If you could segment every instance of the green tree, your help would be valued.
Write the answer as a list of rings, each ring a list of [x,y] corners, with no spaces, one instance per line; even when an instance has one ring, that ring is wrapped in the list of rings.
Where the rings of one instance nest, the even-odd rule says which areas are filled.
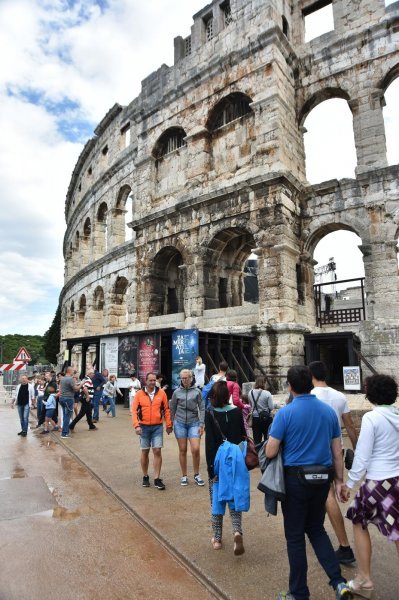
[[[18,352],[21,347],[25,347],[31,356],[32,359],[31,364],[46,363],[46,360],[43,347],[44,340],[43,336],[35,335],[9,334],[8,335],[0,336],[0,363],[12,363]]]
[[[57,364],[57,355],[60,350],[61,322],[61,309],[60,305],[58,305],[53,321],[49,329],[45,332],[44,337],[44,352],[47,359],[50,363]]]

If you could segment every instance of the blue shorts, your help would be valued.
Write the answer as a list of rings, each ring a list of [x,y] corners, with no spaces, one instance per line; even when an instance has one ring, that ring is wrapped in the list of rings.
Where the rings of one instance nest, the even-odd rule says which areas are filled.
[[[141,429],[140,442],[140,447],[144,450],[152,448],[163,448],[163,424],[159,425],[140,425]]]
[[[199,421],[190,424],[186,424],[178,421],[174,421],[174,431],[176,439],[185,439],[200,438],[199,429],[200,425]]]
[[[46,418],[48,418],[53,419],[53,418],[55,415],[56,409],[52,408],[50,409],[46,409],[45,414]]]

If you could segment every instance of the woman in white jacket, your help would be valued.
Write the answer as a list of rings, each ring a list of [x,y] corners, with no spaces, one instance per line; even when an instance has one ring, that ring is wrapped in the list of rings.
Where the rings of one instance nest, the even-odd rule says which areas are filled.
[[[385,537],[394,542],[399,555],[399,409],[393,405],[397,399],[398,387],[394,379],[387,375],[375,375],[365,379],[366,398],[375,406],[372,411],[364,415],[355,454],[353,465],[348,475],[347,487],[351,488],[365,476],[364,480],[346,514],[353,524],[356,553],[359,570],[354,580],[348,582],[349,586],[356,595],[366,598],[371,598],[374,588],[370,571],[372,550],[368,524],[373,523]]]

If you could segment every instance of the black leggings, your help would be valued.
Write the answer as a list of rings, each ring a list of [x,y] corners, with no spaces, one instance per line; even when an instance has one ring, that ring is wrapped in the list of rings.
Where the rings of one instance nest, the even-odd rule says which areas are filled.
[[[253,428],[253,436],[255,445],[262,442],[262,441],[267,439],[268,430],[273,420],[271,416],[266,422],[262,420],[258,417],[253,417],[252,430]]]

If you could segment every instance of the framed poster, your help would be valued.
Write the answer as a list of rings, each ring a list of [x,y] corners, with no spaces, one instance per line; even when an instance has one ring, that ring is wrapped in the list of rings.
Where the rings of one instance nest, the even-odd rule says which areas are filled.
[[[135,370],[137,373],[138,351],[138,340],[137,336],[131,335],[119,337],[118,350],[118,370],[117,374],[118,378],[129,378],[131,373]]]
[[[180,384],[180,371],[184,368],[194,369],[196,362],[196,358],[198,355],[198,329],[185,329],[172,332],[172,389],[175,390]]]
[[[139,336],[138,349],[138,355],[137,359],[138,365],[138,377],[141,383],[145,382],[146,376],[149,372],[153,372],[158,373],[160,370],[160,334],[146,334]]]
[[[109,338],[104,338],[100,340],[100,370],[107,368],[110,374],[117,375],[118,367],[118,337],[111,337]]]
[[[357,391],[361,390],[361,383],[360,366],[351,366],[349,367],[343,367],[343,371],[344,389],[347,390],[357,390]]]

